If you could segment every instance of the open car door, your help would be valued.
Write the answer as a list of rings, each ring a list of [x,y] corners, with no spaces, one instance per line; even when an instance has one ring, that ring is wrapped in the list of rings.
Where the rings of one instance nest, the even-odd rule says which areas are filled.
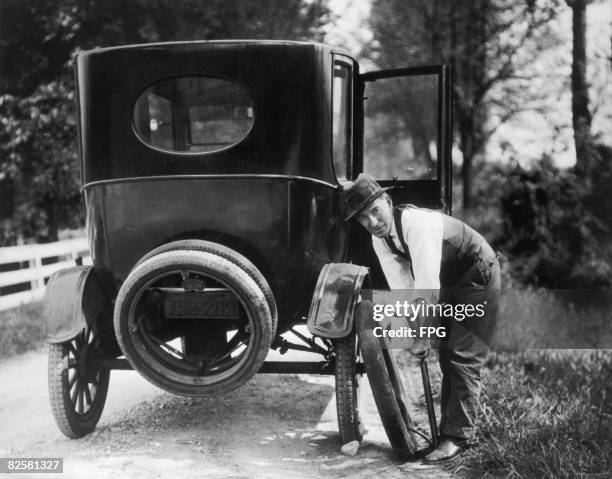
[[[452,133],[452,115],[451,104],[452,78],[450,65],[434,65],[368,72],[357,77],[356,94],[355,175],[363,171],[373,177],[384,187],[393,187],[389,192],[395,205],[408,203],[419,206],[442,210],[448,214],[452,214],[452,162],[451,155]],[[373,267],[372,274],[376,287],[384,287],[384,278],[381,283],[381,271],[376,271],[378,263],[373,251],[369,235],[353,221],[351,236],[351,257],[356,263]]]
[[[436,65],[369,72],[359,76],[358,85],[362,100],[360,117],[357,121],[361,131],[358,135],[357,163],[362,165],[362,171],[371,175],[383,186],[394,186],[390,192],[395,204],[410,203],[420,206],[440,209],[451,214],[451,176],[452,172],[451,155],[452,129],[451,106],[451,71],[449,66]]]

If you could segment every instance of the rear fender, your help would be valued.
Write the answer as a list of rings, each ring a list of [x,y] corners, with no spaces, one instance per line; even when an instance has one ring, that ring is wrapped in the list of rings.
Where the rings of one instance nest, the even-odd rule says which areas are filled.
[[[49,279],[43,301],[43,313],[45,332],[45,341],[49,343],[60,343],[73,339],[85,326],[94,322],[98,317],[111,303],[104,292],[103,287],[92,266],[75,266],[75,267],[63,269],[53,274]]]
[[[353,319],[355,308],[358,302],[361,289],[364,279],[369,273],[368,268],[352,264],[340,263],[329,263],[322,267],[313,296],[307,322],[308,330],[315,335],[328,338],[339,338],[347,336],[353,329]]]

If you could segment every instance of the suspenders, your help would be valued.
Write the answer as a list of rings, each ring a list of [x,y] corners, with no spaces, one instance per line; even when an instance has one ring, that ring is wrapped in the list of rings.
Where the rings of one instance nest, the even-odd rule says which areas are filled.
[[[414,279],[414,273],[410,253],[403,234],[401,221],[402,209],[395,207],[393,208],[394,216],[394,220],[396,231],[398,235],[403,251],[399,250],[389,236],[385,237],[385,241],[388,246],[394,254],[398,255],[408,261],[411,273]]]

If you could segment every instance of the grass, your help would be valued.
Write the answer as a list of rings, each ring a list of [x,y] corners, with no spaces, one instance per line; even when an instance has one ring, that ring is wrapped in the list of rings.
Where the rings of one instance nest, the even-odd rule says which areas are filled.
[[[466,477],[505,478],[510,479],[612,477],[612,343],[610,311],[587,304],[576,306],[550,291],[509,287],[502,292],[496,346],[483,372],[483,386],[478,442],[455,466],[455,471]],[[576,347],[601,349],[532,349],[546,345],[550,348]]]
[[[36,302],[8,310],[0,311],[0,360],[35,349],[43,344],[44,334],[42,312],[42,302]]]
[[[502,292],[496,342],[482,373],[483,386],[476,444],[462,457],[445,467],[462,477],[518,479],[612,478],[612,316],[608,310],[583,301],[582,306],[572,304],[556,292],[507,286]],[[439,397],[440,372],[436,360],[431,359],[430,366],[434,395]],[[573,346],[591,349],[555,349]],[[547,344],[550,349],[535,349]],[[420,401],[420,407],[425,408],[424,401]],[[580,298],[583,292],[573,295]]]
[[[612,351],[533,351],[516,354],[506,353],[493,353],[484,372],[478,444],[454,465],[455,471],[467,477],[548,478],[612,477]]]
[[[503,278],[497,334],[494,346],[496,350],[522,351],[529,349],[559,349],[563,348],[612,349],[612,310],[609,298],[597,306],[595,302],[611,294],[610,290],[598,292],[587,290],[553,290],[522,288],[515,285],[511,279]]]

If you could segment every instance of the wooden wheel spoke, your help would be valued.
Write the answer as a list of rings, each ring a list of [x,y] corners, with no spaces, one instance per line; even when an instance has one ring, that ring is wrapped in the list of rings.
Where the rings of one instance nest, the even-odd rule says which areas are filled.
[[[74,369],[78,368],[78,361],[75,359],[69,359],[68,362],[68,369]]]
[[[76,358],[80,357],[79,356],[77,349],[73,343],[74,342],[70,342],[68,343],[69,351],[72,352],[75,357]]]
[[[70,391],[76,382],[78,378],[78,372],[75,372],[72,377],[69,381],[68,386],[68,390]]]
[[[80,381],[78,378],[78,374],[76,374],[76,378],[73,392],[71,394],[71,402],[73,405],[73,407],[76,407],[77,399],[78,394],[80,390]]]
[[[89,385],[87,382],[84,387],[85,398],[87,406],[90,407],[92,403],[92,399],[91,394],[89,389]]]
[[[84,392],[83,388],[79,389],[78,400],[77,412],[81,413],[82,414],[84,410],[83,404]]]

